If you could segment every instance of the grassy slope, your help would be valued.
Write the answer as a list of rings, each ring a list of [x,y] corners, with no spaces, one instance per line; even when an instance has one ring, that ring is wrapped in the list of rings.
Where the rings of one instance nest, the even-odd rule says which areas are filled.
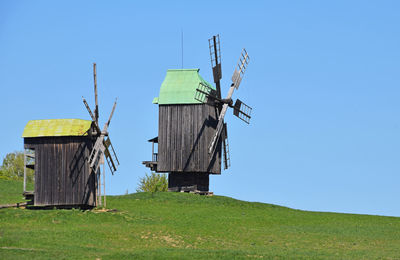
[[[158,193],[153,196],[147,192],[125,196],[107,197],[108,208],[117,209],[117,212],[84,211],[74,210],[40,210],[6,209],[0,210],[0,259],[57,258],[109,259],[134,258],[199,258],[270,258],[323,259],[327,258],[364,259],[400,259],[400,218],[362,215],[310,212],[300,211],[268,204],[244,202],[225,197],[215,196],[209,197],[178,193]],[[0,202],[5,203],[13,203],[19,197],[21,182],[0,181]]]
[[[23,183],[22,181],[10,181],[2,179],[0,179],[0,205],[5,204],[13,204],[18,202],[22,202],[24,201],[22,197]],[[31,183],[27,183],[27,190],[33,190],[33,184]]]

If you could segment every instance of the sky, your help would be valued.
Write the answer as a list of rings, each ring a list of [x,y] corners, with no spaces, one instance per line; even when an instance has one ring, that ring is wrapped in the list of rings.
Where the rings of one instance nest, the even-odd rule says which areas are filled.
[[[150,171],[140,162],[151,159],[151,144],[146,141],[158,135],[158,107],[151,102],[159,93],[159,89],[168,69],[182,69],[182,54],[181,35],[183,31],[183,68],[200,68],[201,77],[213,83],[207,39],[220,33],[222,60],[222,94],[227,93],[233,71],[243,47],[248,51],[250,62],[239,89],[233,95],[253,107],[253,116],[249,126],[228,112],[226,119],[228,123],[231,167],[220,176],[210,176],[210,190],[217,194],[242,200],[270,203],[304,210],[400,216],[400,47],[400,2],[394,1],[111,1],[0,1],[0,82],[1,98],[0,159],[10,152],[23,150],[22,132],[28,120],[68,118],[91,119],[80,98],[84,96],[92,108],[94,103],[92,63],[97,62],[97,71],[101,126],[107,120],[115,98],[118,97],[118,104],[109,128],[110,136],[120,161],[120,166],[114,176],[107,172],[106,183],[106,194],[121,194],[135,192],[139,179]]]

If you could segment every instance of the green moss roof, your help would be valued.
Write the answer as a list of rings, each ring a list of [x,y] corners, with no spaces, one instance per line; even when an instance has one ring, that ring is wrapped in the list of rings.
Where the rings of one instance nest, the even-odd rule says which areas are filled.
[[[30,120],[25,127],[24,131],[22,135],[23,138],[28,137],[35,137],[58,136],[82,136],[87,135],[87,131],[90,128],[92,121],[88,120],[74,119],[52,119],[48,120]]]
[[[160,91],[159,97],[154,98],[153,103],[162,105],[165,104],[200,104],[201,102],[195,99],[194,99],[197,87],[198,87],[200,82],[214,89],[216,88],[201,77],[199,73],[199,69],[169,69],[161,86]]]

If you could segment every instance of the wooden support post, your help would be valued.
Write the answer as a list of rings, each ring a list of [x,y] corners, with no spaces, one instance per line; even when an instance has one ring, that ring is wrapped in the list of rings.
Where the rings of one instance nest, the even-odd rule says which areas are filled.
[[[104,208],[106,208],[106,197],[105,182],[105,164],[103,164],[103,194],[104,204]]]
[[[100,168],[99,168],[97,176],[98,182],[98,205],[101,206],[102,206],[101,193],[101,174],[100,170],[101,172]]]
[[[26,149],[24,149],[24,175],[23,188],[23,192],[27,191],[26,190],[26,177],[27,173],[26,166],[27,161],[26,158]]]
[[[97,85],[97,76],[96,63],[93,63],[93,67],[94,83],[95,99],[95,114],[96,124],[98,125],[99,112],[98,109],[98,102]]]

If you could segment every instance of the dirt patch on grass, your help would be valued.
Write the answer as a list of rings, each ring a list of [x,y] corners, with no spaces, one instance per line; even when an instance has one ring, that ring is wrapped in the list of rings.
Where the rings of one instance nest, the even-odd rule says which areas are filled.
[[[150,240],[157,240],[164,244],[165,244],[172,247],[192,247],[189,245],[185,245],[185,243],[182,237],[178,235],[173,235],[166,233],[160,232],[158,233],[144,232],[141,234],[141,238],[143,239]]]
[[[119,211],[115,209],[109,209],[103,208],[101,209],[93,209],[92,212],[95,213],[103,213],[108,212],[112,212],[114,213]]]
[[[43,249],[27,248],[10,247],[9,247],[0,247],[0,249],[12,250],[16,250],[29,251],[44,251]]]

